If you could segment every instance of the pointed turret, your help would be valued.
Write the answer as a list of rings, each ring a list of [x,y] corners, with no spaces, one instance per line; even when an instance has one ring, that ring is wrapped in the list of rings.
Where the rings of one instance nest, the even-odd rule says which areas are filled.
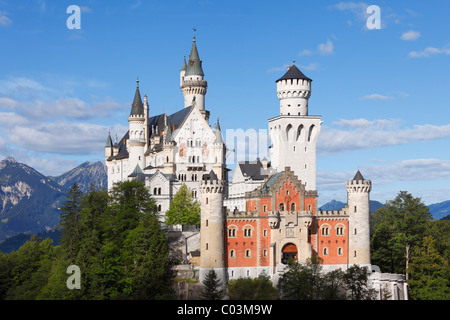
[[[215,134],[216,138],[214,142],[214,143],[218,143],[222,144],[223,143],[223,139],[220,127],[219,120],[218,118],[217,121],[217,122],[215,126]]]
[[[186,71],[187,70],[187,66],[185,57],[184,55],[182,67],[180,70],[181,71]]]
[[[105,146],[106,148],[114,146],[113,145],[112,139],[110,133],[110,132],[109,130],[108,135]]]
[[[202,68],[202,61],[200,60],[196,44],[195,35],[194,33],[192,48],[189,56],[189,60],[186,71],[186,75],[198,75],[203,77],[204,75]]]
[[[135,93],[135,96],[133,101],[131,110],[130,115],[144,115],[144,106],[142,101],[141,96],[139,89],[139,79],[137,79],[137,85]]]
[[[113,155],[113,149],[112,151],[113,143],[111,137],[110,132],[108,132],[108,135],[105,146],[105,158],[107,159]]]

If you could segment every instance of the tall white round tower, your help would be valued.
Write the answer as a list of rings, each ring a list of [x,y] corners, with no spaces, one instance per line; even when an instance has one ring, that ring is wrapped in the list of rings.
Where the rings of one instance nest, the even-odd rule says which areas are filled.
[[[349,237],[348,252],[348,261],[349,265],[357,264],[357,265],[370,267],[371,263],[370,256],[370,232],[369,215],[370,211],[369,206],[370,202],[371,180],[365,180],[359,170],[358,171],[353,179],[354,180],[347,181],[346,184],[348,198],[349,222],[348,233]]]
[[[280,101],[280,115],[268,120],[269,129],[269,133],[271,141],[271,146],[269,150],[272,167],[279,172],[283,171],[286,167],[290,167],[302,182],[306,184],[306,190],[316,190],[316,143],[320,132],[322,120],[320,116],[310,116],[308,113],[308,102],[311,92],[311,79],[304,75],[294,64],[288,70],[281,78],[276,81],[277,89],[277,95]]]
[[[225,253],[225,213],[223,205],[223,199],[225,183],[224,180],[219,180],[212,170],[202,181],[200,189],[201,191],[201,218],[200,241],[201,248],[199,280],[202,282],[210,270],[214,270],[222,284],[225,285],[227,280],[226,272]]]
[[[139,89],[139,80],[137,80],[137,86],[130,114],[128,118],[129,126],[129,137],[127,143],[128,143],[129,157],[129,167],[130,173],[135,169],[138,164],[141,169],[145,168],[145,156],[144,158],[146,140],[145,115],[144,105],[143,105]]]
[[[311,94],[311,79],[306,76],[293,64],[288,70],[285,75],[276,81],[277,87],[277,95],[280,102],[280,115],[289,115],[308,116],[308,100]]]

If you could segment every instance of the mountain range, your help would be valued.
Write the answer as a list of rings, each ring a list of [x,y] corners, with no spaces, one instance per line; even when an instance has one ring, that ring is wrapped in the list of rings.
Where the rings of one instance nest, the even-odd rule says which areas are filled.
[[[92,182],[97,188],[107,185],[107,175],[105,165],[101,162],[86,162],[59,176],[46,176],[29,166],[19,162],[10,157],[0,162],[0,243],[8,238],[23,234],[36,234],[49,231],[53,232],[59,221],[59,213],[58,209],[65,200],[67,192],[74,182],[78,184],[83,192],[87,191]],[[439,203],[428,205],[429,209],[435,220],[450,218],[450,200]],[[321,210],[340,210],[347,204],[333,199],[319,208]],[[384,206],[381,202],[370,200],[370,211],[374,211]]]
[[[83,192],[87,191],[92,182],[97,187],[106,186],[107,182],[106,169],[104,164],[100,162],[86,162],[59,176],[54,177],[46,176],[25,164],[17,162],[14,158],[10,157],[0,162],[0,241],[12,236],[22,233],[36,233],[52,229],[59,223],[59,215],[58,208],[64,201],[67,192],[75,181]]]
[[[428,205],[429,211],[435,220],[450,220],[450,199],[439,203]],[[347,205],[346,203],[336,200],[332,200],[318,208],[321,210],[340,210]],[[370,213],[377,210],[384,206],[380,201],[370,200],[369,207]]]

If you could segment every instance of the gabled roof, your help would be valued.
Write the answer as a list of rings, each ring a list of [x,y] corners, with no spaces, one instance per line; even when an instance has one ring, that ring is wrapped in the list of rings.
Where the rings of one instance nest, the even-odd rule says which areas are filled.
[[[282,77],[275,81],[277,82],[281,80],[290,79],[305,79],[311,81],[313,81],[312,80],[303,74],[294,64],[289,69]]]
[[[269,179],[262,185],[261,190],[270,190],[271,188],[271,187],[281,174],[281,172],[278,172],[269,177]]]

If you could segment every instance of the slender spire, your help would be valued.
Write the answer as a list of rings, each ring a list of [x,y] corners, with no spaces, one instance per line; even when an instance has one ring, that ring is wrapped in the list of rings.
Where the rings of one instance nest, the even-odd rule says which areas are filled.
[[[187,66],[185,56],[184,57],[182,67],[180,71],[186,71],[187,70]]]
[[[194,28],[193,44],[192,45],[191,51],[189,56],[189,60],[187,68],[186,75],[197,75],[204,76],[204,74],[202,68],[202,61],[200,60],[196,44],[195,33],[196,29]]]
[[[105,147],[112,147],[113,145],[110,133],[110,132],[109,130],[108,135]]]
[[[134,100],[132,104],[132,107],[130,115],[144,115],[144,110],[140,92],[139,89],[139,78],[137,78],[136,83],[136,88]]]

